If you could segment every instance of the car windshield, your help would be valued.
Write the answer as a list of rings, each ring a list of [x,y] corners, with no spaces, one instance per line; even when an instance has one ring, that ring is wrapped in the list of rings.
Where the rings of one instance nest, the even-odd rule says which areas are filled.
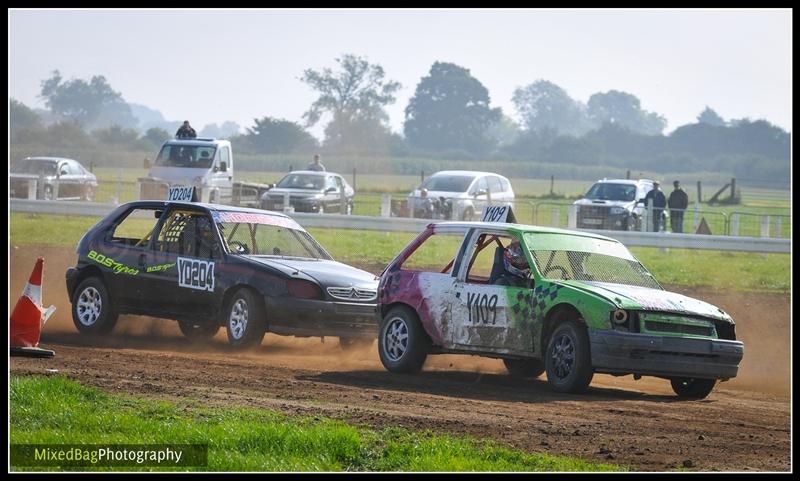
[[[430,191],[453,192],[466,192],[475,177],[474,176],[458,175],[435,175],[425,180],[420,186],[420,189],[424,188]]]
[[[555,234],[541,234],[527,233],[524,239],[529,247],[537,269],[544,278],[554,280],[575,280],[589,282],[601,282],[636,286],[657,289],[661,289],[660,285],[640,262],[619,242],[595,238]]]
[[[28,159],[17,162],[13,165],[9,172],[13,173],[43,175],[49,176],[50,175],[55,175],[57,166],[56,162],[48,160],[36,159]]]
[[[276,187],[281,188],[309,189],[314,190],[321,190],[324,186],[325,182],[325,178],[322,176],[310,174],[289,174],[279,181]]]
[[[586,194],[584,198],[594,200],[635,201],[636,185],[626,184],[602,183],[595,183]]]
[[[167,167],[210,168],[212,164],[216,149],[214,146],[192,145],[178,145],[168,144],[163,146],[155,161],[155,165]]]
[[[329,254],[306,232],[291,218],[252,213],[232,212],[215,212],[213,216],[226,245],[228,252],[235,255],[252,255],[288,258],[333,260]]]

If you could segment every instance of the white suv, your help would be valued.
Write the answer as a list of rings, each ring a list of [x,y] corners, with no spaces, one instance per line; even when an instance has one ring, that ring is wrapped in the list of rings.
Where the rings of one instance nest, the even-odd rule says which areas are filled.
[[[423,210],[428,199],[434,200],[444,214],[441,218],[467,220],[479,219],[486,204],[497,205],[511,205],[516,199],[509,180],[505,177],[495,173],[471,171],[440,171],[425,179],[408,197],[408,206],[412,215]]]
[[[640,224],[646,208],[641,202],[653,187],[653,181],[648,179],[631,180],[625,179],[604,179],[595,183],[582,198],[574,202],[577,207],[577,228],[613,230],[640,230]]]

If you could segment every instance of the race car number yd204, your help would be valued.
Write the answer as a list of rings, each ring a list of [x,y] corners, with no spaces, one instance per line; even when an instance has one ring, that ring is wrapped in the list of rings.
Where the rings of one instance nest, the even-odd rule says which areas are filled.
[[[202,290],[214,291],[214,273],[215,263],[210,261],[204,261],[196,259],[178,257],[178,280],[179,286],[193,289]]]

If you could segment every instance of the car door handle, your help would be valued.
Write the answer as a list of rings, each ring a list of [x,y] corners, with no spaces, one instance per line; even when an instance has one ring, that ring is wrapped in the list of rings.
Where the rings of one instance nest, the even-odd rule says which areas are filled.
[[[144,267],[146,263],[146,254],[140,254],[138,261],[139,268],[140,267]]]

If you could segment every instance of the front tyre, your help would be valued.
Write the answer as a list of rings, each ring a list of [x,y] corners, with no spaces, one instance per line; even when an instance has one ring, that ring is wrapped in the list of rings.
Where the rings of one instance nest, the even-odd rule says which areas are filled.
[[[235,292],[229,301],[224,312],[228,341],[231,346],[238,347],[249,347],[259,345],[263,339],[266,332],[265,323],[265,316],[261,303],[251,289],[243,288]]]
[[[679,378],[671,378],[671,384],[674,391],[680,398],[693,399],[703,399],[707,397],[713,389],[716,383],[715,379],[680,378]]]
[[[575,321],[569,320],[557,326],[550,337],[545,355],[545,360],[548,383],[555,392],[576,393],[584,392],[588,387],[593,377],[593,373],[588,336],[586,328]]]
[[[380,325],[378,341],[379,355],[382,363],[387,370],[397,373],[415,373],[420,371],[427,357],[430,342],[422,327],[417,314],[409,308],[404,306],[399,306],[390,310],[383,319]]]
[[[107,333],[113,330],[118,318],[117,313],[113,310],[107,288],[101,278],[93,276],[82,281],[74,291],[72,301],[72,315],[74,324],[79,332],[87,334],[96,334]]]
[[[536,378],[545,372],[545,365],[543,361],[536,359],[503,359],[503,362],[509,373],[512,377],[521,379],[526,378]]]

